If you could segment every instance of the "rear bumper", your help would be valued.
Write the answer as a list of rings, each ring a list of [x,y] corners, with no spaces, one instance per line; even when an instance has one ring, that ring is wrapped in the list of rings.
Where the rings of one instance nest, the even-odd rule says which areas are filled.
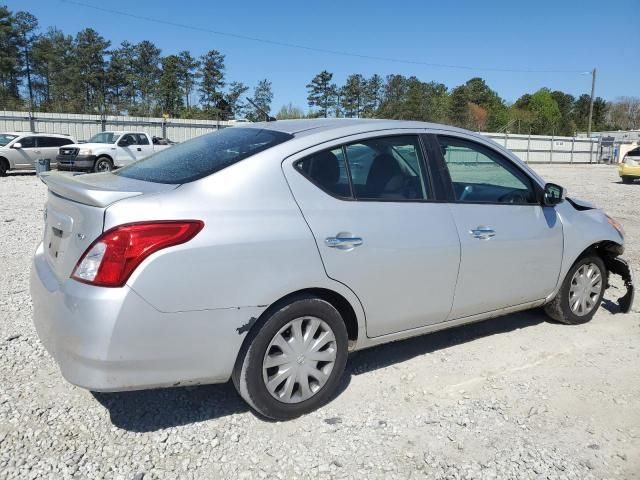
[[[220,383],[229,380],[239,350],[246,334],[241,327],[265,309],[249,307],[245,308],[166,313],[156,310],[128,286],[121,288],[101,288],[83,284],[70,279],[60,282],[46,262],[41,244],[34,257],[31,272],[31,293],[34,309],[34,322],[39,337],[45,347],[58,364],[62,374],[70,383],[93,391],[118,391],[203,383]]]
[[[74,157],[67,155],[58,155],[56,158],[58,170],[89,170],[93,169],[96,158],[96,155],[79,155]]]
[[[640,178],[640,166],[631,166],[623,163],[618,165],[618,172],[620,177],[627,177]]]

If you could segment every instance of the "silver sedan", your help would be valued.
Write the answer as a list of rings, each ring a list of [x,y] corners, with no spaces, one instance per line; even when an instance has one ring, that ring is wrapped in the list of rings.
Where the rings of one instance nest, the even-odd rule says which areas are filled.
[[[402,121],[328,119],[245,124],[200,137],[113,172],[73,176],[56,172],[42,177],[49,190],[43,239],[34,256],[31,279],[35,323],[39,336],[69,382],[97,392],[233,381],[239,393],[257,412],[275,419],[293,418],[317,408],[330,399],[344,371],[348,352],[543,305],[553,320],[574,324],[590,321],[600,304],[611,272],[622,276],[629,290],[619,303],[626,312],[633,301],[632,272],[621,256],[625,237],[619,223],[589,204],[566,197],[563,187],[547,183],[507,150],[478,134],[446,126]]]

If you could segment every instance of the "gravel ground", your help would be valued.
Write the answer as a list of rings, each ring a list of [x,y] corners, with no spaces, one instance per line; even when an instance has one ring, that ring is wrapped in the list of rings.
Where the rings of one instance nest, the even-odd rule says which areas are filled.
[[[591,323],[574,327],[548,323],[541,311],[531,311],[364,351],[352,356],[339,395],[323,410],[287,423],[264,422],[249,411],[229,384],[114,394],[93,394],[67,384],[38,340],[32,325],[28,281],[29,259],[40,238],[45,187],[32,175],[14,175],[0,179],[0,384],[0,478],[110,478],[117,479],[186,478],[519,478],[579,479],[592,478],[640,478],[640,317],[638,301],[631,315],[614,315],[615,306],[607,300]],[[613,167],[599,166],[541,166],[537,168],[547,179],[567,186],[571,194],[601,205],[625,225],[628,236],[627,253],[640,273],[640,185],[622,185]],[[609,301],[622,293],[609,290]]]

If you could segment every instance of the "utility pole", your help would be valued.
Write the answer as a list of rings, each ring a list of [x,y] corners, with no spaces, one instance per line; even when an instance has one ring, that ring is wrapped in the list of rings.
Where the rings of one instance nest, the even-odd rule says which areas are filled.
[[[594,68],[591,73],[592,75],[592,83],[590,100],[590,104],[588,122],[588,137],[589,139],[591,135],[592,125],[592,121],[594,101],[595,86],[596,76],[596,68]]]

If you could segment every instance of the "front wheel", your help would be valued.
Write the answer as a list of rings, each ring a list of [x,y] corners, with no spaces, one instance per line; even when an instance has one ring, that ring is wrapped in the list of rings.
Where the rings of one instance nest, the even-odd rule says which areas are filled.
[[[634,182],[634,178],[632,177],[626,176],[622,176],[621,178],[623,183],[628,184],[630,184]]]
[[[563,283],[555,298],[545,306],[546,313],[553,319],[559,322],[572,325],[586,323],[592,319],[600,305],[606,288],[608,275],[606,268],[601,258],[596,255],[588,255],[580,258],[572,267],[567,274]]]
[[[287,420],[310,412],[324,405],[336,390],[346,364],[348,341],[346,326],[340,314],[330,303],[314,296],[300,296],[274,310],[258,325],[253,329],[242,352],[232,378],[239,393],[252,408],[266,417],[277,420]]]
[[[3,158],[0,158],[0,177],[3,177],[7,175],[7,171],[9,170],[9,165],[7,161]]]
[[[113,168],[113,164],[111,160],[107,157],[100,157],[95,161],[94,168],[94,172],[108,172],[112,170]]]

